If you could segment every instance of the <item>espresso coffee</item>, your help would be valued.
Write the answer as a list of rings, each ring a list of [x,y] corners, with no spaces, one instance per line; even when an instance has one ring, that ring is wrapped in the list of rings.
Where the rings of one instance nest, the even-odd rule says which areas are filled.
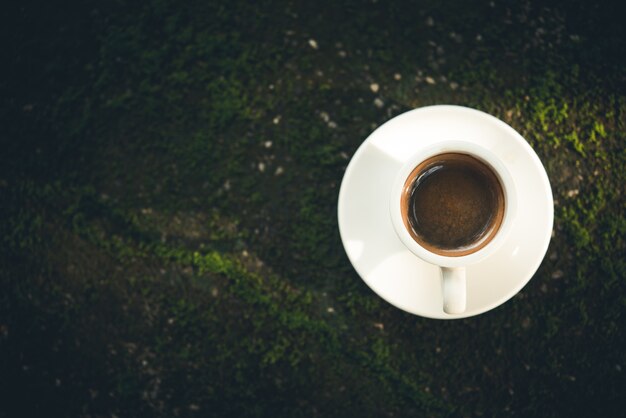
[[[483,162],[467,154],[455,153],[445,153],[429,158],[418,165],[411,173],[406,180],[401,198],[401,205],[404,224],[414,240],[423,247],[434,253],[446,256],[463,256],[478,251],[490,242],[496,234],[502,222],[505,208],[504,192],[499,180],[491,168]]]

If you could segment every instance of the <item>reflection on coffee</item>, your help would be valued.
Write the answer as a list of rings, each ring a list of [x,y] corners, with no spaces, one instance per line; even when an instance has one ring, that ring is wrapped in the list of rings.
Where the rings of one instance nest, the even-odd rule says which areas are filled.
[[[462,256],[478,251],[494,238],[502,222],[505,205],[503,189],[494,171],[481,161],[467,154],[455,153],[446,153],[429,158],[418,165],[407,178],[401,200],[403,220],[413,239],[429,251],[446,256]]]

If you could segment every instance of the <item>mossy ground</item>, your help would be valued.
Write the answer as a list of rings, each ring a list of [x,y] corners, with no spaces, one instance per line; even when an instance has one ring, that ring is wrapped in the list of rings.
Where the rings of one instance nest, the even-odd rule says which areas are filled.
[[[624,29],[617,8],[577,2],[262,2],[77,2],[66,8],[29,1],[11,6],[1,18],[0,166],[0,416],[610,416],[624,406],[626,276],[624,203],[626,119]],[[512,301],[479,317],[450,322],[423,319],[398,311],[374,295],[357,276],[342,250],[335,213],[339,185],[350,156],[377,125],[410,108],[439,103],[461,104],[484,110],[506,121],[526,138],[545,163],[555,196],[555,230],[545,261],[529,284]]]

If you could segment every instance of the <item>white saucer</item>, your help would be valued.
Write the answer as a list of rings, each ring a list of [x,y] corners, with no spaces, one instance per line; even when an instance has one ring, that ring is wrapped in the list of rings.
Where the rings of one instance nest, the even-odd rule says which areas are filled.
[[[338,218],[340,233],[345,250],[354,268],[369,287],[389,303],[408,312],[428,318],[455,319],[477,315],[499,306],[520,291],[532,277],[546,253],[551,236],[553,221],[553,204],[551,187],[543,165],[528,143],[512,128],[495,117],[476,110],[458,106],[441,105],[416,109],[395,117],[374,131],[358,149],[348,165],[340,189],[338,205]],[[517,216],[506,241],[493,255],[481,262],[467,267],[467,309],[463,314],[451,315],[443,312],[440,269],[419,259],[405,247],[397,236],[390,220],[389,207],[390,188],[398,171],[411,156],[423,148],[441,140],[461,140],[476,143],[489,150],[501,159],[515,181],[517,193]]]

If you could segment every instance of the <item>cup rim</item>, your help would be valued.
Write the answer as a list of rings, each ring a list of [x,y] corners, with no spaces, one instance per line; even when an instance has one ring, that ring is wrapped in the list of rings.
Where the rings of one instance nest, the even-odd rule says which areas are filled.
[[[505,241],[511,229],[517,208],[517,194],[514,180],[506,167],[498,157],[486,148],[472,142],[461,140],[447,140],[438,142],[420,151],[407,160],[398,173],[391,189],[389,204],[391,219],[395,232],[407,249],[420,258],[429,263],[443,267],[462,267],[480,262],[495,252]],[[462,153],[475,157],[490,166],[502,185],[505,201],[505,207],[503,219],[498,231],[490,242],[482,248],[473,253],[461,256],[447,256],[434,253],[421,246],[408,232],[403,221],[400,203],[400,198],[407,178],[415,167],[424,160],[442,153]]]

